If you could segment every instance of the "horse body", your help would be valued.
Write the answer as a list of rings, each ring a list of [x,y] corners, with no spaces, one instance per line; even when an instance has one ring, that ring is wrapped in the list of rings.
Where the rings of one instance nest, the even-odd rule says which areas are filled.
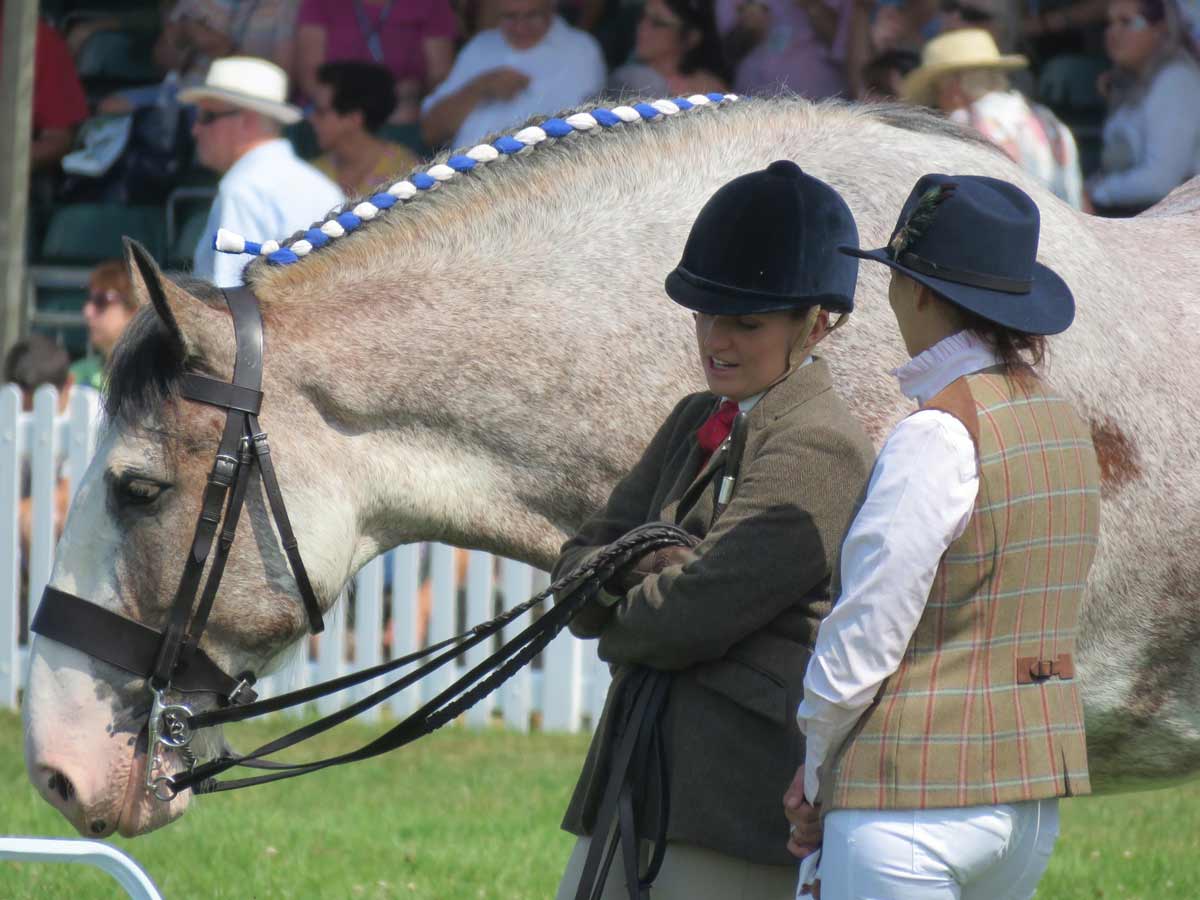
[[[928,171],[995,175],[1018,183],[1037,199],[1044,218],[1040,258],[1073,285],[1079,309],[1076,325],[1053,343],[1050,379],[1092,424],[1105,479],[1102,533],[1077,652],[1095,785],[1102,790],[1154,785],[1200,768],[1200,562],[1189,551],[1198,526],[1200,420],[1175,399],[1200,380],[1200,318],[1191,295],[1200,283],[1200,220],[1186,192],[1175,213],[1116,223],[1081,216],[1031,182],[1000,153],[921,112],[755,100],[551,142],[453,179],[286,267],[253,262],[246,274],[262,305],[267,336],[263,418],[310,577],[327,606],[358,567],[382,550],[406,541],[442,540],[549,566],[561,542],[606,495],[680,396],[701,387],[688,314],[665,299],[661,286],[703,201],[730,178],[787,157],[840,190],[854,212],[864,246],[882,246],[913,182]],[[109,404],[113,419],[68,519],[51,583],[151,625],[160,626],[172,594],[220,427],[219,413],[174,398],[170,381],[184,365],[228,379],[232,368],[232,326],[209,287],[137,276],[137,289],[153,301],[121,346]],[[159,804],[141,791],[138,741],[148,704],[141,681],[40,637],[34,641],[27,703],[27,762],[34,785],[82,831],[135,834],[163,824],[183,812],[187,798]],[[253,493],[204,644],[226,671],[265,670],[302,637],[305,618],[260,495]],[[906,359],[887,306],[885,267],[862,266],[855,316],[825,347],[841,391],[878,442],[909,407],[887,372]],[[141,476],[167,487],[149,504],[131,502],[122,485]],[[101,722],[110,736],[101,752],[91,749]]]

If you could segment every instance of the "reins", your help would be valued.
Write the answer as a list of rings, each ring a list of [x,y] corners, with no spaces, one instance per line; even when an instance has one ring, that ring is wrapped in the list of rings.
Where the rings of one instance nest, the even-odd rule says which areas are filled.
[[[190,789],[199,794],[230,790],[289,778],[390,752],[434,731],[459,716],[534,659],[616,572],[645,554],[664,547],[689,545],[691,539],[687,532],[665,523],[638,527],[604,549],[588,565],[555,582],[530,599],[481,625],[417,652],[353,674],[262,701],[189,715],[183,720],[188,731],[244,720],[299,706],[390,673],[423,658],[432,657],[425,664],[357,702],[242,755],[220,757],[170,779],[169,787],[174,793]],[[289,765],[272,763],[273,773],[218,782],[214,777],[237,766],[250,765],[330,729],[379,704],[501,631],[507,624],[553,596],[556,604],[503,646],[382,735],[357,750],[313,762]]]

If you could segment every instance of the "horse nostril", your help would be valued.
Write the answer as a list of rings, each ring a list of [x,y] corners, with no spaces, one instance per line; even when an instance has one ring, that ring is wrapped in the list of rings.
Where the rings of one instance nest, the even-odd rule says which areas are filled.
[[[98,835],[103,834],[106,830],[106,822],[103,820],[95,820],[90,824],[90,829],[93,833]]]
[[[67,777],[59,772],[56,771],[51,773],[50,777],[47,783],[48,790],[58,793],[61,798],[64,802],[69,802],[73,799],[75,792],[73,785]]]

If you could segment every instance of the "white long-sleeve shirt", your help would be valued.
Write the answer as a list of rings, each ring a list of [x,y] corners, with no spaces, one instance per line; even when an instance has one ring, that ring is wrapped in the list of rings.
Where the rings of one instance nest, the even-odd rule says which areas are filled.
[[[883,684],[898,668],[925,609],[935,574],[947,547],[963,533],[975,504],[979,484],[976,448],[963,423],[948,413],[932,409],[920,411],[898,423],[882,448],[871,477],[866,498],[843,542],[841,561],[841,592],[829,616],[822,622],[804,682],[804,698],[797,711],[798,726],[806,734],[805,795],[813,803],[818,795],[820,767],[839,747]],[[959,377],[996,365],[998,361],[991,349],[972,332],[963,331],[941,341],[893,372],[904,394],[923,404]]]

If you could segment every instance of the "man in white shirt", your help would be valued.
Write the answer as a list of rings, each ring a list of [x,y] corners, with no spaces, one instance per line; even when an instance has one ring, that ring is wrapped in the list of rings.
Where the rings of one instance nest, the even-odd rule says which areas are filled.
[[[593,36],[570,26],[554,14],[553,0],[499,0],[499,28],[481,31],[462,48],[447,79],[423,100],[421,127],[425,141],[434,148],[450,142],[454,148],[469,146],[490,134],[517,125],[535,114],[550,114],[578,104],[602,91],[607,73],[600,48]]]
[[[299,121],[302,113],[287,102],[287,76],[281,68],[265,60],[247,57],[228,57],[214,61],[202,86],[181,92],[180,101],[199,107],[193,130],[199,162],[223,175],[208,220],[195,252],[193,271],[197,277],[208,279],[221,288],[242,285],[242,270],[250,257],[239,254],[216,253],[213,242],[218,229],[228,230],[255,241],[281,240],[323,218],[346,199],[336,184],[316,169],[296,157],[290,143],[281,136],[281,126]]]

